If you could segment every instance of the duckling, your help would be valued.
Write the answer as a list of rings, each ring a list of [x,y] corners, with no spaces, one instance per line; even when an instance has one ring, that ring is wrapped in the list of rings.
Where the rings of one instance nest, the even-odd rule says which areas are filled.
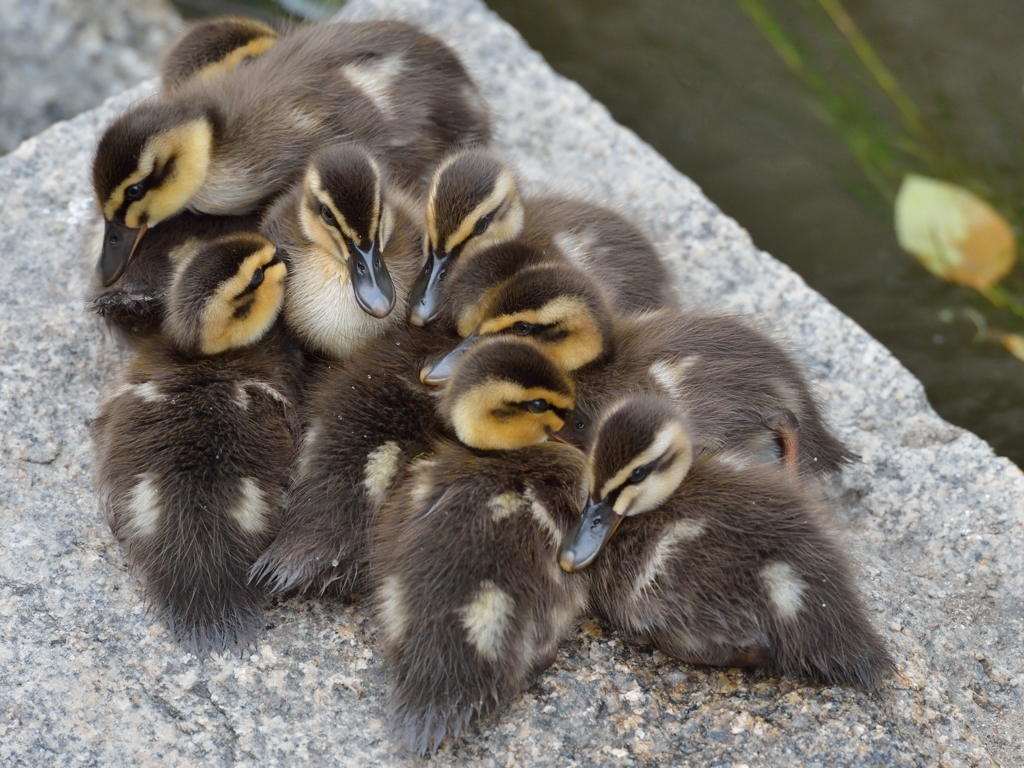
[[[342,144],[322,149],[312,157],[303,180],[271,206],[261,231],[280,248],[289,266],[284,322],[309,350],[335,360],[347,359],[365,340],[379,336],[405,322],[407,297],[419,263],[421,247],[419,228],[413,221],[402,190],[388,183],[377,160],[362,145]]]
[[[244,17],[222,17],[194,24],[188,30],[171,48],[164,56],[160,72],[161,92],[167,94],[190,81],[214,77],[242,65],[265,52],[278,40],[278,32],[274,28],[256,19]]]
[[[892,669],[892,661],[851,586],[849,570],[841,548],[826,529],[819,503],[768,465],[738,450],[695,458],[691,427],[675,402],[642,394],[619,401],[602,417],[586,461],[589,497],[583,514],[559,547],[559,563],[568,573],[592,565],[591,603],[623,631],[645,639],[670,656],[695,664],[757,666],[775,672],[874,689]]]
[[[479,448],[516,448],[540,442],[561,428],[572,401],[571,383],[535,348],[516,339],[496,340],[465,355],[443,396],[417,382],[418,361],[442,342],[434,332],[402,326],[389,336],[369,343],[343,368],[330,368],[311,389],[307,399],[307,430],[294,484],[289,494],[284,526],[274,542],[255,564],[251,576],[275,592],[299,591],[347,596],[365,589],[369,554],[368,539],[374,519],[392,488],[402,486],[407,466],[414,457],[430,456],[439,440],[455,437]]]
[[[396,739],[418,754],[435,751],[446,735],[457,738],[474,718],[496,712],[555,660],[559,642],[567,636],[588,601],[588,573],[567,575],[557,566],[557,548],[576,518],[583,497],[581,452],[568,445],[548,442],[519,450],[476,451],[448,441],[426,458],[415,461],[380,513],[372,551],[376,612],[384,657],[390,668],[388,711]]]
[[[248,583],[248,569],[276,534],[300,434],[295,405],[297,356],[273,326],[283,300],[285,269],[272,244],[254,233],[232,235],[204,245],[178,267],[171,283],[163,332],[143,342],[116,386],[100,404],[92,429],[97,457],[99,495],[111,529],[144,582],[147,602],[166,621],[175,640],[197,656],[247,647],[262,628],[262,591]]]
[[[702,450],[714,452],[730,446],[780,455],[793,474],[804,477],[838,472],[854,456],[828,429],[799,368],[777,344],[738,318],[690,313],[669,309],[615,316],[606,297],[595,282],[580,270],[565,264],[547,264],[523,269],[488,295],[471,311],[481,318],[477,328],[448,355],[425,366],[420,380],[435,385],[447,379],[456,360],[481,337],[500,334],[520,336],[536,343],[564,370],[571,372],[577,387],[576,406],[564,436],[586,448],[595,418],[613,401],[627,392],[661,393],[687,403],[696,432],[703,436]]]
[[[130,347],[160,332],[164,320],[167,297],[176,264],[180,264],[199,248],[226,235],[258,231],[260,217],[253,215],[229,217],[196,215],[186,211],[166,222],[143,241],[121,279],[112,286],[104,286],[98,274],[91,285],[86,308],[104,320],[107,329],[122,343]]]
[[[409,187],[426,188],[428,171],[451,147],[489,139],[488,107],[454,53],[441,42],[397,20],[299,26],[284,33],[262,54],[215,77],[192,77],[165,94],[135,104],[108,126],[99,142],[93,165],[93,187],[106,223],[100,269],[105,286],[118,280],[147,230],[188,208],[198,214],[237,215],[255,210],[295,181],[313,151],[335,140],[360,140],[387,158],[390,174]]]
[[[479,321],[464,310],[494,285],[491,264],[509,258],[509,251],[488,252],[489,247],[517,239],[551,260],[575,264],[591,272],[608,291],[616,310],[626,312],[672,305],[670,277],[653,246],[634,224],[611,210],[588,202],[549,195],[521,199],[513,169],[494,153],[480,148],[459,150],[445,158],[432,175],[426,206],[427,259],[412,291],[410,322],[420,326],[441,319],[466,336]],[[461,284],[468,301],[446,296],[454,284]]]

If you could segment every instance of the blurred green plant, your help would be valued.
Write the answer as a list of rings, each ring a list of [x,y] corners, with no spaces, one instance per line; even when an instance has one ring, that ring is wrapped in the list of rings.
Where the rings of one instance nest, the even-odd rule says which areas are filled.
[[[809,90],[809,107],[842,141],[865,176],[881,208],[894,218],[897,237],[902,248],[915,256],[925,268],[941,279],[973,289],[988,302],[988,314],[1000,317],[1002,322],[1017,325],[1024,319],[1023,285],[1011,274],[1017,259],[1016,236],[1024,225],[1024,201],[1016,187],[1016,180],[994,167],[967,162],[921,112],[884,63],[839,0],[797,0],[801,12],[824,28],[830,24],[847,46],[839,52],[854,64],[854,72],[865,77],[850,76],[848,69],[823,66],[791,27],[787,28],[765,0],[736,0],[782,60]],[[1014,356],[1024,361],[1024,335],[996,329],[986,320],[986,331],[978,337],[1002,343]],[[896,111],[891,115],[871,106],[881,93]],[[862,184],[853,191],[864,198]]]

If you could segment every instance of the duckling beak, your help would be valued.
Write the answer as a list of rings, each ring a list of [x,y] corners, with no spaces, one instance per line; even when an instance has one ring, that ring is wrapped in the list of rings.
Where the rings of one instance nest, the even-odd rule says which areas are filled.
[[[451,253],[439,255],[431,249],[423,269],[414,284],[410,297],[411,311],[409,321],[412,325],[422,327],[436,320],[439,312],[441,283],[444,279],[448,270],[448,264],[452,257]]]
[[[616,514],[611,507],[610,502],[607,498],[598,503],[589,498],[587,505],[579,519],[568,532],[563,540],[558,552],[559,564],[564,571],[571,573],[585,568],[591,564],[611,537],[624,518]]]
[[[384,318],[391,312],[395,304],[395,292],[393,282],[383,260],[382,254],[377,242],[373,241],[370,247],[365,250],[351,243],[350,254],[347,264],[356,298],[361,308],[367,313],[376,318]]]
[[[124,273],[138,245],[148,228],[146,223],[137,228],[130,228],[123,224],[111,220],[106,222],[103,247],[97,269],[104,287],[108,287],[117,281]]]
[[[464,339],[453,349],[443,357],[435,362],[427,364],[420,372],[420,380],[422,384],[429,386],[438,386],[443,384],[451,378],[461,356],[466,352],[479,340],[480,336],[475,332]]]
[[[572,445],[582,450],[587,450],[588,437],[587,426],[585,421],[572,410],[566,414],[562,428],[552,434],[551,439]]]

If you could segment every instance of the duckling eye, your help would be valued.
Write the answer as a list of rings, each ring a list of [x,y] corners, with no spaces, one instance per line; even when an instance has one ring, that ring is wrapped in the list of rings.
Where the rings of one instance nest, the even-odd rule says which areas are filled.
[[[511,329],[514,334],[521,336],[527,336],[533,331],[534,325],[523,321],[515,322],[511,328]]]
[[[253,274],[247,289],[249,291],[253,291],[261,285],[264,280],[265,274],[265,268],[260,266]]]
[[[480,218],[476,223],[472,232],[472,236],[477,236],[483,233],[487,229],[493,218],[495,212],[491,212]]]
[[[329,224],[334,224],[336,220],[333,214],[326,204],[322,204],[320,213],[325,222]]]
[[[578,431],[583,431],[586,427],[586,422],[580,419],[576,419],[574,423],[575,427]]]
[[[638,483],[644,480],[647,475],[648,471],[648,467],[637,467],[631,474],[629,478],[629,482],[634,483]]]
[[[125,189],[125,198],[130,201],[134,201],[140,199],[143,193],[143,183],[136,183]]]
[[[536,399],[526,403],[526,407],[531,413],[538,414],[546,412],[550,406],[548,402],[542,399]]]

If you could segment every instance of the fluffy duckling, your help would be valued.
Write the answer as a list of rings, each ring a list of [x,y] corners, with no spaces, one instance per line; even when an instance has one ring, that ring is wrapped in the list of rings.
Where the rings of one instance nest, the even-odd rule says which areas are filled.
[[[777,344],[738,318],[688,313],[667,309],[616,317],[599,286],[583,272],[566,264],[547,264],[521,270],[486,297],[475,311],[481,319],[475,331],[448,355],[425,366],[420,379],[433,385],[446,380],[455,361],[481,337],[510,334],[534,341],[564,370],[571,372],[577,386],[576,407],[565,436],[585,448],[596,416],[626,392],[659,393],[685,403],[696,433],[702,436],[700,450],[714,452],[731,445],[781,456],[793,472],[804,476],[836,472],[854,456],[830,433],[799,368]]]
[[[162,93],[167,94],[190,81],[215,77],[242,65],[265,52],[278,40],[278,33],[274,28],[256,19],[243,17],[222,17],[194,24],[188,30],[171,48],[165,55],[162,63],[160,75]]]
[[[121,279],[111,286],[104,286],[98,274],[91,287],[87,303],[88,309],[103,319],[108,330],[122,343],[131,346],[159,332],[164,320],[168,292],[173,279],[175,267],[191,257],[198,248],[227,235],[256,232],[259,227],[259,217],[254,215],[229,217],[196,215],[186,211],[157,228],[141,243]]]
[[[437,334],[405,326],[385,338],[368,343],[344,368],[329,369],[307,396],[307,431],[281,534],[253,567],[253,579],[267,583],[272,591],[330,592],[344,596],[363,590],[369,554],[368,539],[375,518],[392,489],[403,484],[407,466],[413,458],[431,455],[439,440],[453,436],[479,448],[516,448],[540,442],[564,425],[564,415],[572,403],[571,383],[535,348],[513,338],[482,346],[464,356],[453,380],[442,395],[417,383],[418,362],[439,345]]]
[[[448,156],[433,173],[426,205],[427,259],[412,291],[410,322],[418,326],[442,319],[465,336],[474,328],[479,319],[466,314],[467,308],[495,284],[493,275],[496,265],[507,269],[511,251],[489,251],[490,247],[516,239],[539,252],[546,260],[573,263],[594,274],[599,283],[607,288],[617,311],[628,312],[673,304],[670,277],[650,242],[631,222],[607,208],[581,201],[550,195],[521,199],[514,171],[495,154],[483,149],[465,149]],[[453,284],[459,284],[463,299],[447,295]],[[528,263],[537,263],[535,254],[522,253]]]
[[[283,301],[285,269],[272,244],[256,234],[229,236],[201,247],[177,269],[171,287],[163,333],[144,342],[116,386],[101,403],[92,427],[96,449],[99,493],[110,527],[145,584],[146,601],[168,622],[173,637],[196,656],[247,646],[262,628],[262,592],[248,582],[248,569],[275,536],[301,430],[294,410],[296,353],[271,329]]]
[[[100,267],[105,286],[119,279],[145,232],[187,208],[200,214],[234,215],[251,212],[297,180],[313,151],[336,140],[360,140],[386,157],[392,174],[401,183],[424,188],[428,171],[452,146],[489,138],[487,106],[456,56],[443,43],[397,20],[300,26],[282,34],[264,53],[215,77],[192,77],[164,95],[136,103],[105,129],[93,163],[93,187],[106,224]]]
[[[863,605],[851,587],[849,570],[841,549],[825,527],[819,505],[772,467],[733,450],[696,459],[689,426],[675,404],[665,399],[639,395],[619,402],[602,418],[585,465],[590,495],[582,516],[560,545],[559,560],[564,571],[575,571],[592,563],[591,601],[619,630],[645,639],[673,657],[695,664],[753,666],[828,682],[876,687],[893,666],[888,652],[866,618]]]
[[[411,466],[407,480],[398,486],[380,514],[373,555],[376,612],[391,680],[387,707],[396,739],[419,754],[435,750],[446,736],[458,737],[473,719],[497,711],[554,661],[559,642],[568,635],[587,602],[588,574],[565,574],[557,565],[557,548],[576,518],[582,497],[582,454],[570,445],[547,443],[514,451],[474,451],[451,441]]]
[[[271,206],[261,231],[280,248],[289,268],[284,320],[290,331],[310,350],[334,360],[347,359],[362,343],[405,323],[407,297],[421,258],[421,236],[400,190],[388,182],[379,163],[362,145],[346,144],[327,147],[314,155],[301,182]]]

